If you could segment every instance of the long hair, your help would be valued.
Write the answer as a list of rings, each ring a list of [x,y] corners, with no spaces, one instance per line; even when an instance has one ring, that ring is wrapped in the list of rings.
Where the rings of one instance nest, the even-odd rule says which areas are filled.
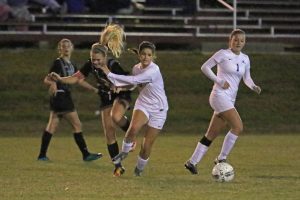
[[[122,27],[116,24],[108,24],[102,32],[100,38],[100,43],[103,45],[107,46],[114,56],[118,58],[121,54],[123,50],[124,47],[125,33]]]

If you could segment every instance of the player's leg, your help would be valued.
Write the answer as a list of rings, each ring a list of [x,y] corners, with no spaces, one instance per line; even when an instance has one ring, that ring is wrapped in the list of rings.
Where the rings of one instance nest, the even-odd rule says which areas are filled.
[[[234,146],[237,139],[240,134],[243,130],[243,124],[239,114],[235,108],[234,108],[219,114],[221,117],[226,120],[228,124],[231,128],[229,132],[226,135],[224,139],[221,151],[216,160],[215,163],[221,162],[225,162],[229,154]]]
[[[130,120],[125,116],[125,114],[128,109],[130,105],[129,103],[126,99],[116,98],[114,101],[113,106],[111,110],[111,115],[112,121],[126,133],[128,129],[130,124]],[[132,147],[130,151],[134,151],[136,147],[136,141],[134,141]]]
[[[136,166],[134,172],[136,176],[141,176],[141,174],[143,171],[149,159],[153,145],[160,131],[161,130],[148,126],[147,126],[143,140],[141,147],[140,153],[139,153]]]
[[[69,112],[65,114],[64,113],[64,118],[70,123],[74,130],[73,136],[76,143],[82,154],[84,162],[85,161],[90,161],[98,159],[102,157],[102,154],[100,153],[90,153],[88,150],[82,131],[82,127],[81,122],[79,118],[78,113],[75,111],[71,112]]]
[[[132,119],[128,130],[123,141],[122,148],[122,152],[120,153],[115,157],[112,160],[115,164],[120,162],[127,157],[128,154],[132,147],[133,143],[135,140],[137,134],[143,126],[147,123],[148,119],[148,116],[142,111],[138,109],[137,109],[133,111]]]
[[[198,174],[196,166],[201,160],[206,153],[210,145],[215,138],[219,135],[222,130],[226,125],[226,124],[225,120],[215,113],[214,113],[212,117],[207,131],[205,135],[201,138],[196,147],[191,157],[185,164],[185,168],[189,170],[192,174]]]
[[[48,123],[46,128],[43,133],[41,140],[40,152],[39,153],[38,160],[42,160],[46,161],[49,160],[46,154],[47,154],[48,147],[50,143],[52,136],[55,132],[59,123],[59,118],[57,114],[55,112],[51,111],[50,110],[50,114]]]
[[[106,140],[107,146],[108,151],[111,158],[111,159],[118,155],[119,153],[119,146],[116,137],[116,129],[113,122],[111,117],[112,107],[107,107],[104,109],[102,109],[101,113],[102,127],[103,127]],[[113,171],[114,176],[118,176],[122,175],[125,171],[126,170],[122,167],[121,163],[116,163],[115,166],[114,173]]]
[[[124,99],[123,99],[118,98],[114,100],[113,106],[111,110],[111,117],[113,122],[118,126],[125,132],[128,130],[130,124],[130,120],[125,116],[125,114],[128,109],[130,105],[128,101]]]

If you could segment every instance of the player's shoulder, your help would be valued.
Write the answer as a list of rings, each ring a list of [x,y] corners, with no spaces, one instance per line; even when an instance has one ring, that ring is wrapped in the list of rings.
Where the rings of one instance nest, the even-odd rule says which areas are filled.
[[[242,52],[240,52],[240,57],[244,60],[249,61],[250,60],[248,55]]]
[[[107,65],[109,66],[113,66],[116,65],[120,66],[119,60],[118,62],[117,60],[113,58],[109,58],[107,61]]]
[[[228,49],[221,49],[217,51],[216,51],[213,56],[216,57],[222,57],[227,56],[231,53],[228,52]]]

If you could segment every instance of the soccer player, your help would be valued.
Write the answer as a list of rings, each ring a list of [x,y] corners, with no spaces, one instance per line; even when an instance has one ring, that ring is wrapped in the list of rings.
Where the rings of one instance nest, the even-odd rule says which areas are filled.
[[[224,139],[223,145],[220,153],[215,160],[215,164],[221,162],[225,162],[237,139],[243,130],[243,124],[239,114],[234,105],[235,103],[237,93],[239,84],[242,78],[247,86],[256,93],[260,94],[261,88],[254,83],[250,75],[250,61],[248,56],[241,52],[246,42],[246,37],[245,32],[239,29],[237,29],[232,31],[229,38],[229,49],[222,49],[217,52],[202,65],[201,70],[208,78],[214,82],[214,85],[209,98],[209,103],[214,111],[207,132],[198,143],[191,157],[185,164],[185,168],[193,174],[198,174],[197,165],[205,154],[213,140],[219,135],[222,129],[229,125],[230,129]],[[217,76],[212,70],[213,66],[217,66]]]
[[[71,94],[70,86],[60,83],[51,80],[47,75],[43,82],[49,86],[50,100],[50,115],[48,124],[46,128],[43,133],[42,138],[39,156],[38,155],[38,160],[44,161],[48,161],[49,159],[46,155],[48,147],[52,137],[56,130],[60,120],[62,118],[66,119],[72,126],[74,130],[74,137],[75,141],[79,148],[82,153],[83,159],[85,161],[90,161],[95,160],[103,156],[101,153],[90,153],[87,148],[87,146],[82,133],[82,128],[81,123],[76,110],[72,99]],[[70,60],[73,50],[73,46],[72,42],[68,39],[64,38],[58,43],[58,47],[59,57],[54,61],[52,66],[49,72],[55,72],[63,76],[69,76],[76,72],[76,68]],[[85,82],[82,82],[81,85],[86,88],[93,91],[97,91],[97,89]]]
[[[134,172],[136,176],[140,176],[148,162],[153,144],[164,124],[167,116],[168,106],[167,98],[165,94],[163,79],[158,65],[153,62],[155,55],[155,45],[147,41],[143,41],[139,46],[138,53],[140,63],[134,66],[132,72],[132,76],[119,75],[111,72],[107,66],[102,65],[101,68],[107,76],[108,78],[115,86],[120,87],[131,85],[137,86],[139,90],[139,95],[135,103],[131,122],[129,128],[126,133],[122,146],[122,152],[112,159],[115,164],[119,163],[126,158],[129,152],[137,134],[145,126],[145,133]]]
[[[108,49],[107,47],[99,43],[94,43],[91,48],[90,53],[90,59],[84,65],[81,69],[71,76],[65,77],[61,77],[56,73],[52,73],[51,76],[54,79],[67,84],[73,84],[82,82],[89,74],[93,74],[97,81],[98,85],[98,93],[100,97],[101,103],[100,107],[103,127],[106,138],[108,151],[111,157],[112,158],[119,154],[119,149],[118,144],[116,138],[116,129],[114,124],[117,124],[122,130],[126,131],[129,126],[129,121],[124,115],[126,111],[129,107],[131,100],[130,91],[124,91],[116,92],[115,88],[111,82],[107,78],[106,74],[101,70],[100,65],[107,65],[112,72],[119,74],[129,74],[123,70],[119,63],[114,59],[107,59]],[[113,172],[114,176],[119,176],[125,172],[125,170],[121,163],[117,163]],[[130,149],[134,148],[134,144]]]

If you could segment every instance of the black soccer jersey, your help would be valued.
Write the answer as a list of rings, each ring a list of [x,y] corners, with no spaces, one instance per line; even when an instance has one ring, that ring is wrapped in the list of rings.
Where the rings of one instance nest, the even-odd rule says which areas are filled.
[[[79,71],[86,77],[91,73],[93,74],[97,81],[100,95],[103,93],[107,94],[112,92],[111,89],[113,85],[108,79],[105,73],[100,69],[95,68],[92,63],[90,59],[89,59]],[[120,66],[119,62],[113,59],[109,59],[107,63],[107,65],[110,71],[116,74],[125,75],[129,74]]]
[[[71,63],[72,62],[67,62],[62,58],[57,58],[53,63],[53,64],[49,72],[49,73],[54,72],[55,72],[61,76],[61,77],[65,77],[73,75],[77,70],[76,66]],[[70,85],[57,82],[57,89],[59,90],[63,90],[67,92],[71,91],[70,90]]]

